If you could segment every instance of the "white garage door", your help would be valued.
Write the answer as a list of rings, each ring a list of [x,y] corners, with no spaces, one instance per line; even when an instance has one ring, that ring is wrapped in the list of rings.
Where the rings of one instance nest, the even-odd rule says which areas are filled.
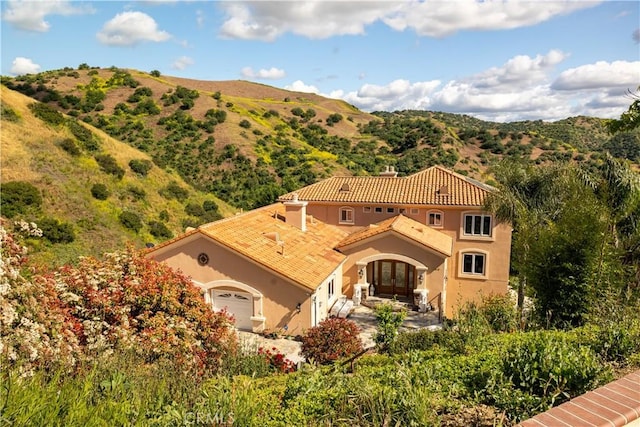
[[[250,318],[253,314],[253,303],[251,294],[240,292],[224,290],[213,290],[212,297],[214,310],[219,310],[226,308],[227,312],[233,315],[235,320],[235,326],[239,329],[252,330],[252,322]]]

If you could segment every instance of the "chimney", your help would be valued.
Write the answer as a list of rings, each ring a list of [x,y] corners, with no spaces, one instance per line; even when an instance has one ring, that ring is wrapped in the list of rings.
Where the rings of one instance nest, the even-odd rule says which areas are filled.
[[[386,166],[386,170],[380,173],[379,175],[383,177],[393,177],[393,178],[397,177],[397,173],[398,174],[395,170],[394,166]]]
[[[297,193],[293,193],[292,201],[287,201],[283,203],[285,207],[285,222],[298,228],[303,231],[306,231],[306,207],[308,203],[307,201],[299,201]]]

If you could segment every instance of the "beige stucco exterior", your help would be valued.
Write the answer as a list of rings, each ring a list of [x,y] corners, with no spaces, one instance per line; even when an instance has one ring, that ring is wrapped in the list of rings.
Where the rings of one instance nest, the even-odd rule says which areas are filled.
[[[407,177],[333,177],[283,196],[278,203],[205,225],[150,250],[149,256],[183,270],[203,292],[203,298],[217,310],[225,299],[242,317],[242,327],[256,332],[275,331],[298,335],[327,318],[336,302],[340,307],[347,297],[357,304],[371,292],[388,297],[397,296],[415,304],[421,310],[439,310],[441,316],[453,318],[465,303],[479,300],[485,295],[506,293],[508,289],[511,239],[511,226],[499,223],[482,208],[484,197],[494,189],[440,167],[434,167]],[[198,258],[205,253],[206,263]]]
[[[207,237],[197,234],[177,244],[169,246],[153,253],[153,258],[188,274],[196,285],[202,290],[205,301],[212,303],[210,290],[215,289],[236,290],[253,294],[252,332],[275,331],[294,335],[301,334],[313,324],[316,316],[316,323],[327,317],[328,306],[340,297],[342,270],[341,264],[331,276],[336,278],[334,297],[329,302],[326,292],[327,283],[330,278],[326,278],[318,289],[314,291],[299,286],[250,260],[242,257]],[[198,263],[198,256],[203,253],[208,255],[209,261],[205,266]],[[313,297],[318,301],[314,312]]]

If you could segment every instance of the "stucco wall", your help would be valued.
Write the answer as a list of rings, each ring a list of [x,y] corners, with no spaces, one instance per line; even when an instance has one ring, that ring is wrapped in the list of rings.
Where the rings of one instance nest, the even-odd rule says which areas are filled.
[[[165,262],[172,267],[181,270],[206,290],[215,282],[230,280],[240,282],[255,288],[262,294],[262,314],[265,318],[264,328],[268,330],[281,330],[287,326],[287,333],[293,335],[300,334],[311,326],[311,305],[310,296],[312,291],[301,288],[250,261],[239,256],[222,246],[204,237],[200,237],[181,245],[172,247],[153,255],[156,260]],[[209,264],[202,266],[197,263],[197,255],[204,252],[209,255]],[[297,303],[301,303],[300,312],[296,308]]]

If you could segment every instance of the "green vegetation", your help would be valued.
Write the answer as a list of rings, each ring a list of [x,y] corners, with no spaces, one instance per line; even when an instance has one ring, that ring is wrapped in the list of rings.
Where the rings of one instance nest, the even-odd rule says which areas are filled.
[[[98,200],[106,200],[110,195],[110,193],[106,185],[102,183],[96,183],[92,185],[91,189],[91,193],[94,198]]]
[[[116,160],[112,155],[108,154],[99,154],[94,157],[99,166],[102,171],[106,173],[114,176],[119,179],[122,179],[125,173],[125,170],[119,166]]]
[[[42,232],[42,237],[43,237],[52,243],[72,243],[75,239],[75,233],[72,225],[53,218],[42,218],[38,221],[38,225]]]
[[[339,360],[348,358],[362,352],[363,348],[362,343],[358,335],[360,331],[358,326],[353,322],[347,319],[339,318],[327,318],[307,331],[302,338],[301,354],[310,362],[320,364],[330,364]]]
[[[137,233],[142,229],[142,222],[140,218],[136,213],[128,211],[124,211],[120,213],[119,218],[120,221],[124,227]]]
[[[144,159],[134,159],[129,162],[129,166],[133,172],[141,176],[146,176],[153,166],[152,162],[148,160]]]
[[[40,192],[35,186],[28,182],[20,181],[11,181],[2,184],[0,194],[0,204],[2,211],[2,216],[9,218],[13,218],[19,215],[24,215],[31,212],[36,213],[40,211],[42,200]]]

